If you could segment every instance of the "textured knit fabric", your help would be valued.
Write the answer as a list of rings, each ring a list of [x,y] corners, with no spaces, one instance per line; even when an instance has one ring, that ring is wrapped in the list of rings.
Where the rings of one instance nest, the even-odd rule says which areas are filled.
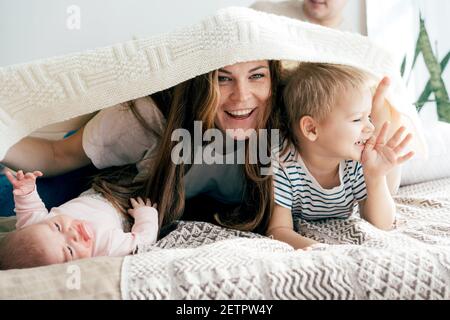
[[[18,229],[38,223],[58,215],[67,215],[80,220],[87,221],[94,234],[94,243],[93,256],[124,256],[132,253],[140,245],[144,243],[153,243],[156,241],[158,229],[158,216],[157,212],[154,208],[144,207],[138,208],[135,212],[135,221],[133,226],[131,232],[124,232],[124,228],[121,217],[115,208],[108,202],[98,196],[91,195],[81,196],[53,209],[48,212],[40,198],[36,190],[24,196],[14,196],[16,207],[17,222],[15,227]]]
[[[221,10],[215,15],[196,24],[170,33],[145,39],[131,41],[90,51],[0,68],[0,159],[2,159],[10,146],[41,127],[102,109],[165,89],[204,73],[238,62],[265,59],[308,61],[347,64],[367,71],[377,83],[385,74],[392,78],[392,86],[387,98],[392,108],[392,116],[402,116],[405,124],[415,134],[416,140],[412,148],[422,152],[426,151],[418,115],[408,96],[396,61],[390,53],[365,37],[355,34],[336,30],[246,8],[231,7]]]
[[[316,220],[330,218],[348,218],[352,213],[357,202],[364,200],[367,196],[365,182],[362,167],[359,162],[350,160],[346,161],[342,161],[339,165],[339,175],[340,185],[330,189],[326,189],[321,186],[308,170],[301,157],[294,147],[291,147],[287,153],[281,157],[279,162],[274,163],[275,172],[274,179],[274,191],[276,204],[291,210],[294,221],[301,219],[308,220]]]

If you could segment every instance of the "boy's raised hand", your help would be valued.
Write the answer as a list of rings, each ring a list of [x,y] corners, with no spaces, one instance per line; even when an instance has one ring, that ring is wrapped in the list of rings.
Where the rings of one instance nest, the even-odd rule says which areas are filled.
[[[23,196],[28,194],[34,191],[36,183],[36,178],[43,176],[43,173],[39,171],[29,172],[24,174],[22,170],[19,170],[15,177],[10,170],[5,170],[5,174],[7,178],[13,186],[13,194],[17,196]]]
[[[152,205],[150,199],[145,199],[145,201],[140,197],[135,198],[131,198],[130,201],[132,208],[128,209],[128,213],[133,217],[134,217],[135,209],[139,209],[138,208],[147,206],[148,207],[152,207],[156,209],[157,208],[157,204],[156,203]]]
[[[412,135],[408,134],[405,138],[401,139],[405,129],[404,127],[400,127],[386,143],[387,132],[388,132],[389,123],[385,121],[377,137],[373,136],[366,142],[365,147],[362,153],[361,162],[364,168],[364,174],[371,176],[384,176],[388,174],[390,170],[410,159],[415,154],[412,151],[407,153],[406,155],[400,156],[401,152],[412,139]]]

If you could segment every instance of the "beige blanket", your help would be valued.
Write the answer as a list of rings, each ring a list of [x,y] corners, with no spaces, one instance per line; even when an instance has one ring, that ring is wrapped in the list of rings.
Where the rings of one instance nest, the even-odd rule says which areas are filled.
[[[401,188],[396,200],[398,211],[397,229],[390,232],[379,231],[356,216],[348,220],[333,220],[311,224],[304,222],[299,227],[303,233],[318,240],[335,244],[324,249],[307,252],[295,251],[285,244],[250,233],[228,230],[205,223],[181,222],[177,229],[161,240],[154,246],[142,249],[145,253],[127,257],[122,265],[123,258],[103,257],[78,261],[74,263],[22,270],[0,271],[0,299],[15,299],[19,298],[36,299],[176,299],[181,298],[204,299],[260,299],[264,298],[285,299],[450,299],[450,178]],[[0,229],[11,225],[11,219],[2,218],[0,222]],[[75,282],[80,279],[78,288]]]
[[[346,220],[332,220],[311,223],[302,222],[298,227],[304,235],[333,245],[307,252],[295,250],[283,243],[248,233],[227,230],[204,223],[181,223],[177,229],[153,247],[143,248],[145,253],[125,258],[122,271],[122,296],[126,299],[450,299],[450,179],[403,188],[396,200],[398,210],[396,230],[388,232],[381,231],[356,216]]]

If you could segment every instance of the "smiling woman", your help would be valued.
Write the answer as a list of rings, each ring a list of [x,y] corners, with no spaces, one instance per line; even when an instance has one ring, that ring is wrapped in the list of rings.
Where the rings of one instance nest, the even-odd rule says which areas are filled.
[[[269,115],[267,111],[271,93],[271,85],[270,70],[268,61],[254,61],[256,62],[240,63],[219,69],[218,73],[218,77],[220,96],[218,110],[215,121],[216,126],[223,131],[233,129],[237,129],[244,130],[262,128],[262,124],[266,122]],[[249,137],[241,137],[237,136],[238,141]]]

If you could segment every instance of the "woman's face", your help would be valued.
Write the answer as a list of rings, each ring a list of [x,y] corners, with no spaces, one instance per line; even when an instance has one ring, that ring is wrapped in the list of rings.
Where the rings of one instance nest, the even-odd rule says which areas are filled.
[[[220,94],[219,104],[215,120],[215,124],[221,131],[230,130],[235,130],[232,135],[235,139],[240,140],[244,139],[250,135],[243,131],[251,129],[257,129],[259,121],[263,119],[271,100],[271,77],[268,60],[239,63],[219,69],[218,74],[218,79]]]

